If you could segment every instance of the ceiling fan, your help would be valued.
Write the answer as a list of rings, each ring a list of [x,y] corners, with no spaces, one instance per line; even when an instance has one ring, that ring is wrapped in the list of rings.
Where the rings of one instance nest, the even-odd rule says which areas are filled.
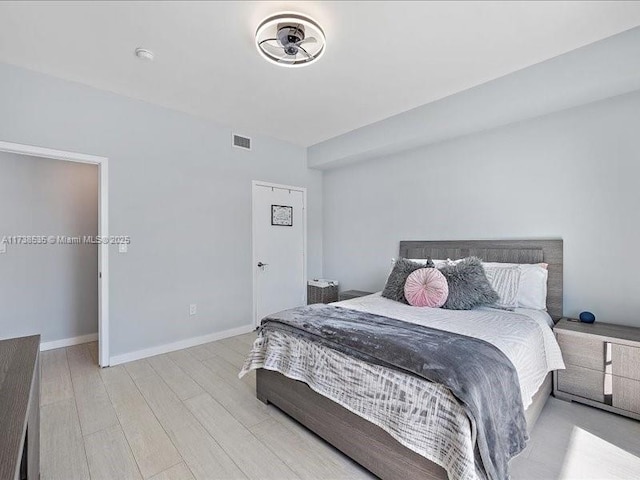
[[[322,30],[319,25],[309,18],[298,14],[279,14],[270,17],[263,21],[256,32],[256,45],[260,53],[270,62],[289,67],[306,65],[316,60],[324,53],[326,41]]]

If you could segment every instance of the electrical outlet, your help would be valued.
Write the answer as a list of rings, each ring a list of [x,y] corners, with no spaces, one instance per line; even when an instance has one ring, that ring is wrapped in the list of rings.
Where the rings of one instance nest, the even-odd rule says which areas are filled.
[[[2,242],[0,242],[0,254],[2,254],[6,253],[6,243]]]
[[[190,304],[189,307],[189,315],[191,316],[196,315],[197,311],[197,305],[195,304]]]
[[[118,252],[121,253],[127,253],[128,251],[128,245],[125,243],[119,243],[118,246]]]

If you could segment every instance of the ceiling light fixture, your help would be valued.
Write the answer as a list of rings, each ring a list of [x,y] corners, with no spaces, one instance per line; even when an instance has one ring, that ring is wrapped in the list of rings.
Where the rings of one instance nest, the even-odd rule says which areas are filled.
[[[153,52],[147,49],[141,48],[136,48],[135,51],[135,55],[142,60],[151,61],[155,58]]]
[[[299,67],[311,64],[317,60],[324,54],[326,47],[326,39],[322,28],[313,20],[307,16],[295,13],[280,13],[271,16],[262,21],[258,27],[255,36],[256,46],[261,55],[268,61],[280,66],[289,67]]]

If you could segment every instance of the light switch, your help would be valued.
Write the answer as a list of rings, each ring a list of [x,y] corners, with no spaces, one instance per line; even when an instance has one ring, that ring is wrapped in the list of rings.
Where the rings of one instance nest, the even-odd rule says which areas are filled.
[[[121,253],[127,253],[128,251],[128,245],[125,243],[119,243],[118,246],[118,252]]]

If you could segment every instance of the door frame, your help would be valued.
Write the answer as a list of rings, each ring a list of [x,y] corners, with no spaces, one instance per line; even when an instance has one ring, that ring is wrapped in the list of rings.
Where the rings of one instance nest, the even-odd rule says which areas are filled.
[[[303,196],[303,276],[303,282],[307,280],[307,188],[303,187],[280,184],[255,180],[252,183],[251,207],[252,213],[252,233],[251,237],[252,249],[252,261],[251,266],[252,270],[253,294],[253,302],[252,315],[255,326],[259,326],[260,319],[257,318],[257,271],[256,267],[258,260],[256,256],[256,243],[255,236],[256,232],[255,225],[255,221],[256,217],[254,209],[256,186],[265,187],[276,188],[284,190],[297,191],[302,192]],[[303,285],[304,297],[305,304],[307,300],[307,294],[306,285]]]
[[[52,149],[30,145],[0,141],[0,152],[12,153],[27,156],[89,164],[98,165],[99,186],[98,197],[98,237],[109,238],[108,217],[108,158],[100,156]],[[98,241],[98,328],[99,366],[108,367],[110,362],[109,349],[109,247]]]

